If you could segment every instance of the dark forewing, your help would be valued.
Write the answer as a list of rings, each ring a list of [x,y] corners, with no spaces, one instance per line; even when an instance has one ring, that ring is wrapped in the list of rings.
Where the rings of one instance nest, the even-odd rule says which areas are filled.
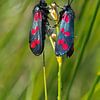
[[[61,56],[67,53],[67,56],[70,55],[68,56],[72,55],[68,53],[71,53],[68,51],[72,50],[74,43],[74,14],[72,10],[73,9],[69,9],[67,12],[66,10],[62,16],[62,18],[60,26],[60,33],[59,33],[57,41],[55,47],[55,51],[57,56]]]
[[[31,51],[36,55],[40,55],[42,52],[44,47],[44,43],[43,36],[44,38],[42,31],[43,33],[42,26],[42,13],[39,7],[40,6],[36,6],[33,11],[33,20],[32,27],[30,33],[29,39],[30,47]]]

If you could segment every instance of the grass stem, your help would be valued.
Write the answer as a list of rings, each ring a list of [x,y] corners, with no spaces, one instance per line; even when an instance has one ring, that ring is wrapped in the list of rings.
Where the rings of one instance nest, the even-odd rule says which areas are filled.
[[[45,100],[48,100],[47,94],[47,90],[46,79],[45,66],[43,66],[43,73],[44,79],[44,83],[45,95]]]
[[[56,56],[58,64],[58,100],[61,100],[61,71],[62,61],[62,57],[58,56]],[[59,17],[56,5],[54,6],[52,6],[52,10],[49,12],[51,12],[51,16],[55,19],[53,20],[56,20],[56,24],[58,24],[58,20],[59,20],[58,15]],[[54,42],[50,36],[49,38],[51,43],[54,51],[55,51],[55,46]],[[60,30],[58,25],[56,27],[56,34],[58,37],[59,31]],[[52,4],[51,3],[51,5],[52,5]]]
[[[62,57],[57,57],[58,67],[59,65],[58,72],[58,100],[61,100],[61,71],[62,61]]]

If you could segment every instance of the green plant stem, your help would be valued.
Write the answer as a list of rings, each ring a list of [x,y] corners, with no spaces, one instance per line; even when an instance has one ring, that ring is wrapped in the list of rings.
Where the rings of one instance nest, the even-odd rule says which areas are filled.
[[[95,90],[96,86],[100,80],[100,75],[98,75],[95,80],[93,85],[89,93],[87,100],[91,100],[92,98],[92,96]]]
[[[58,65],[58,100],[61,100],[61,71],[62,61],[62,57],[57,57]],[[58,35],[59,32],[59,27],[57,25],[56,29]],[[58,23],[58,22],[57,21],[57,23]]]
[[[53,48],[54,51],[55,49],[55,47],[52,39],[50,35],[49,37],[50,41]]]
[[[59,33],[59,27],[57,25],[56,30],[58,36]],[[58,24],[58,22],[55,23]]]
[[[62,57],[57,57],[58,67],[58,100],[61,100],[61,83],[62,85],[61,80],[61,71],[62,61]],[[58,36],[59,31],[59,27],[57,25],[56,30]],[[56,23],[58,23],[57,21]]]
[[[43,73],[44,79],[44,83],[45,95],[45,100],[48,100],[47,97],[48,99],[47,94],[47,90],[46,79],[45,66],[43,66]]]
[[[79,55],[74,68],[75,68],[74,72],[72,76],[72,78],[69,84],[67,93],[65,99],[66,100],[70,99],[69,98],[69,96],[71,89],[73,83],[77,73],[81,60],[82,60],[85,49],[86,46],[89,40],[90,36],[92,32],[92,31],[95,21],[98,10],[99,10],[100,0],[98,0],[97,7],[96,5],[95,13],[94,13],[92,21],[91,21],[89,29],[86,36],[84,40],[80,51],[81,51],[80,54],[81,55]]]
[[[58,67],[58,100],[61,100],[61,71],[62,61],[62,57],[57,57]],[[55,48],[54,43],[51,37],[49,37],[50,41],[54,51],[55,51]],[[58,26],[56,27],[57,33],[58,35],[59,32],[59,27]]]
[[[58,62],[59,69],[58,70],[58,100],[61,100],[61,69],[62,63],[60,63]]]
[[[58,100],[61,100],[61,71],[62,61],[62,57],[60,57],[56,56],[58,64]],[[54,51],[55,51],[55,46],[54,42],[51,37],[49,37],[50,41]],[[56,30],[56,34],[58,37],[59,30],[59,26],[57,25]],[[55,17],[54,20],[56,20],[58,20],[56,21],[56,25],[57,23],[58,25],[58,21],[59,19],[58,18],[56,19],[57,18],[54,16],[52,17]],[[55,11],[55,15],[58,15],[58,13],[59,12]]]

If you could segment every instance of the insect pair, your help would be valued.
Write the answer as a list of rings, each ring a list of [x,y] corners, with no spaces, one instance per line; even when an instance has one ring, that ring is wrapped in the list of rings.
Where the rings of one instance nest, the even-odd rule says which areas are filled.
[[[33,53],[34,54],[38,56],[39,55],[43,52],[45,39],[45,36],[47,32],[53,32],[51,31],[50,30],[48,19],[49,17],[48,18],[49,10],[50,8],[48,7],[46,2],[44,1],[46,0],[40,0],[40,3],[35,6],[33,10],[33,20],[32,27],[31,29],[29,38],[30,48]],[[71,2],[67,2],[69,3],[65,6],[60,9],[62,9],[59,14],[60,14],[59,21],[58,23],[60,23],[60,27],[59,34],[57,40],[55,44],[55,50],[56,56],[61,56],[65,54],[66,54],[68,58],[69,57],[73,54],[74,48],[74,13],[70,6]],[[58,4],[57,7],[59,7]]]

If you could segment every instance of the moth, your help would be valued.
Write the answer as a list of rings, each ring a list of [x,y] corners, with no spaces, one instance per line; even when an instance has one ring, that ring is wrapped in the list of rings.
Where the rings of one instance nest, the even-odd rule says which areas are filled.
[[[39,56],[43,51],[44,47],[45,35],[48,30],[48,26],[47,28],[48,24],[48,19],[47,21],[49,12],[47,5],[47,4],[44,0],[40,0],[40,3],[35,6],[33,10],[33,16],[32,27],[30,31],[29,40],[29,42],[30,48],[34,55]]]
[[[69,57],[73,54],[74,50],[74,16],[75,16],[74,12],[71,7],[70,5],[66,5],[66,7],[65,5],[60,13],[60,19],[59,17],[60,26],[60,30],[55,46],[55,52],[57,56],[61,56],[65,54],[66,54],[68,58]]]

